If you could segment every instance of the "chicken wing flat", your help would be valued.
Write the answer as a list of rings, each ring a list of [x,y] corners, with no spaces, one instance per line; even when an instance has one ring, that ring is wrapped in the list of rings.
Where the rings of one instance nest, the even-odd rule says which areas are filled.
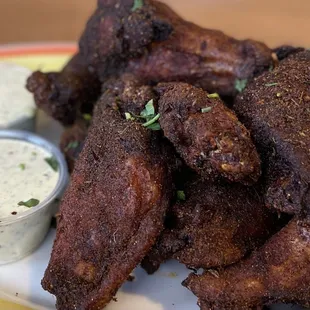
[[[174,145],[176,149],[190,167],[206,178],[213,178],[216,176],[222,176],[231,181],[247,184],[251,184],[256,182],[260,175],[260,159],[255,147],[247,130],[239,121],[234,112],[227,108],[221,100],[216,95],[215,97],[200,89],[184,83],[168,83],[164,84],[159,84],[157,88],[160,96],[159,103],[160,123],[165,135]]]
[[[158,134],[145,128],[139,123],[128,121],[122,118],[120,113],[112,108],[115,97],[106,93],[97,105],[85,145],[75,166],[70,185],[63,199],[60,210],[59,224],[51,258],[42,281],[43,288],[57,296],[57,309],[65,310],[74,309],[101,310],[113,297],[121,285],[154,244],[162,229],[166,210],[170,202],[171,180],[162,149]]]
[[[66,125],[72,125],[79,114],[91,112],[94,104],[100,95],[100,83],[96,72],[89,66],[85,63],[85,59],[79,54],[76,54],[70,61],[61,72],[57,72],[43,73],[39,71],[34,72],[27,82],[27,89],[34,94],[34,98],[37,106],[55,119]]]
[[[202,310],[244,310],[259,309],[264,305],[268,305],[279,302],[288,303],[293,303],[308,307],[310,306],[310,236],[309,231],[300,231],[297,220],[293,220],[286,227],[271,238],[262,248],[255,252],[247,259],[238,264],[229,267],[225,270],[220,272],[215,276],[208,272],[201,276],[193,274],[182,284],[192,291],[198,298],[198,303]]]
[[[265,73],[255,79],[238,98],[234,108],[241,120],[250,131],[264,162],[266,183],[266,200],[272,206],[284,212],[296,214],[300,213],[303,208],[309,208],[304,201],[310,194],[310,158],[309,154],[310,142],[310,51],[305,51],[293,55],[282,61],[274,71]]]
[[[143,79],[145,84],[169,81],[183,81],[198,85],[211,92],[217,92],[222,95],[234,97],[237,93],[235,83],[240,80],[250,79],[263,70],[269,68],[273,61],[271,56],[272,52],[266,45],[252,40],[238,41],[218,31],[205,29],[183,20],[166,5],[160,2],[149,0],[141,1],[137,7],[135,0],[98,0],[98,7],[87,23],[85,30],[81,37],[79,45],[79,53],[60,74],[44,74],[37,71],[28,82],[28,89],[35,94],[36,104],[54,117],[65,124],[72,124],[82,101],[91,94],[98,97],[97,78],[103,83],[110,77],[116,77],[125,72],[133,73]]]
[[[276,226],[275,216],[268,211],[264,204],[262,196],[258,187],[248,187],[238,184],[214,184],[197,180],[187,185],[184,191],[186,201],[176,203],[167,214],[166,228],[151,251],[143,261],[141,266],[149,273],[155,272],[161,263],[168,259],[173,258],[191,268],[197,269],[202,268],[206,269],[228,265],[239,261],[245,254],[264,243],[274,230]]]

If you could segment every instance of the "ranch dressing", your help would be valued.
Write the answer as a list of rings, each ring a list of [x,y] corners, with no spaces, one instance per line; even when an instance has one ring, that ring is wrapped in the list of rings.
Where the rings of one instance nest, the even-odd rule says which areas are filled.
[[[14,217],[24,212],[37,205],[49,196],[56,187],[59,177],[59,173],[57,167],[52,168],[54,160],[51,154],[44,149],[36,145],[24,141],[9,139],[0,139],[0,218],[10,217]]]
[[[15,64],[10,63],[0,62],[0,129],[14,128],[17,129],[27,129],[31,130],[34,122],[36,110],[33,95],[25,88],[27,79],[31,74],[31,70],[28,69]]]

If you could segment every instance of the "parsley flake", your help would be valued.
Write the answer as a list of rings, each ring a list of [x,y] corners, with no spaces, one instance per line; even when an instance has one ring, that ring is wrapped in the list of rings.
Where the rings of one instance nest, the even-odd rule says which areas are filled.
[[[146,104],[144,109],[142,111],[138,117],[138,115],[134,115],[128,112],[125,113],[125,117],[127,121],[128,120],[133,121],[137,119],[141,119],[145,121],[142,125],[144,127],[148,129],[156,131],[161,129],[160,125],[158,122],[159,117],[160,119],[160,114],[155,114],[154,100],[152,99]]]
[[[131,120],[132,121],[136,119],[131,115],[131,113],[126,112],[125,115],[126,120]]]
[[[213,94],[208,94],[207,97],[211,99],[219,99],[220,97],[218,93],[211,93]]]
[[[207,108],[202,108],[201,111],[203,113],[207,113],[211,111],[212,109],[212,107],[205,107]]]
[[[149,129],[154,131],[158,131],[161,130],[160,124],[157,122],[153,124],[152,124],[146,127]]]
[[[143,4],[143,0],[134,0],[134,2],[133,6],[131,10],[133,12],[143,7],[144,3]]]
[[[146,119],[151,118],[153,118],[155,114],[154,101],[152,98],[145,106],[145,108],[140,114],[140,116]]]
[[[74,149],[78,147],[79,146],[79,142],[77,141],[72,141],[66,146],[65,150],[66,152],[70,150],[70,149]]]
[[[83,117],[85,121],[90,122],[92,119],[92,115],[90,114],[83,114]]]
[[[18,204],[18,206],[24,206],[30,208],[37,206],[37,205],[41,202],[37,199],[32,198],[30,199],[29,200],[25,202],[21,201]]]
[[[278,85],[278,83],[268,83],[270,84],[265,84],[266,87],[270,87]]]
[[[53,156],[49,158],[45,158],[46,163],[56,172],[58,171],[59,164],[55,157]]]
[[[184,192],[185,191],[178,190],[177,193],[177,200],[180,201],[185,201],[186,200],[186,196]]]
[[[160,114],[155,114],[154,100],[152,99],[145,105],[145,109],[140,113],[140,117],[144,119],[145,119],[146,122],[141,125],[143,126],[151,130],[152,130],[156,131],[161,129],[158,120],[160,118]]]
[[[19,166],[19,167],[23,172],[26,168],[26,165],[24,163],[20,163]]]
[[[243,80],[236,79],[235,84],[235,88],[239,93],[243,92],[243,91],[247,85],[248,81],[247,79],[243,79]]]
[[[153,123],[157,123],[155,122],[160,118],[160,114],[158,114],[151,119],[142,125],[145,127],[150,127],[148,126],[155,124]]]

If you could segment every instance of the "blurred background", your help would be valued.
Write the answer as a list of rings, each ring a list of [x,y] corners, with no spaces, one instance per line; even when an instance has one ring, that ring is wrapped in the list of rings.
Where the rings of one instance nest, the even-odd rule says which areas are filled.
[[[238,38],[253,38],[264,41],[271,46],[282,44],[292,44],[310,47],[310,0],[164,0],[185,18],[206,27],[219,29]],[[0,0],[0,44],[19,42],[58,41],[76,41],[85,25],[87,19],[96,6],[96,0]]]

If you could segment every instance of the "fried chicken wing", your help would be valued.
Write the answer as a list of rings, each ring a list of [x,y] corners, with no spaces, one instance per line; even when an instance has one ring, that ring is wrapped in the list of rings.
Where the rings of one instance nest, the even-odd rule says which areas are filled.
[[[310,158],[309,154],[310,142],[310,51],[305,51],[293,55],[282,61],[274,71],[265,73],[253,81],[238,98],[234,108],[241,120],[250,131],[264,162],[266,185],[266,200],[270,206],[287,213],[298,214],[304,209],[310,210],[309,206],[304,201],[310,194]]]
[[[63,199],[60,209],[59,224],[51,258],[42,281],[43,288],[57,296],[57,309],[66,310],[78,309],[101,310],[112,298],[121,285],[154,244],[163,227],[164,216],[170,201],[172,183],[162,148],[158,133],[146,129],[141,124],[123,119],[118,111],[111,108],[116,97],[108,92],[101,99],[95,109],[91,127],[83,149],[75,166],[70,185]]]
[[[134,6],[134,0],[99,0],[97,9],[89,20],[79,43],[79,52],[61,73],[57,74],[53,73],[45,74],[37,72],[29,79],[28,89],[34,93],[37,105],[46,111],[55,118],[65,124],[72,124],[81,105],[89,96],[90,107],[93,98],[98,96],[97,78],[103,83],[110,77],[117,77],[125,72],[132,73],[143,79],[145,84],[169,81],[182,81],[191,83],[201,87],[211,92],[217,92],[222,95],[233,97],[237,94],[235,83],[240,80],[250,79],[265,69],[269,68],[273,62],[270,49],[262,43],[250,40],[239,41],[228,36],[219,31],[205,29],[184,20],[163,3],[151,0],[144,0],[139,8]]]
[[[248,131],[238,120],[235,114],[229,109],[225,105],[217,96],[213,97],[203,90],[184,83],[169,83],[165,84],[159,84],[157,88],[160,96],[159,103],[160,123],[165,135],[173,144],[188,165],[206,178],[213,178],[216,176],[222,176],[231,181],[240,182],[246,184],[251,184],[256,182],[260,175],[260,160],[258,154]]]
[[[237,92],[235,85],[237,80],[247,80],[252,78],[272,65],[272,51],[264,44],[256,41],[250,40],[239,41],[226,35],[220,31],[202,28],[194,24],[184,20],[164,4],[154,1],[149,1],[149,5],[154,7],[155,14],[160,14],[166,18],[172,25],[173,31],[166,41],[153,43],[142,57],[135,59],[129,60],[128,67],[126,70],[147,80],[155,83],[162,82],[171,82],[180,81],[189,83],[202,88],[210,92],[216,92],[223,96],[235,96]]]
[[[76,54],[70,61],[61,72],[57,72],[43,73],[39,71],[34,72],[28,79],[27,84],[27,89],[34,94],[34,98],[37,106],[55,119],[65,125],[69,125],[73,124],[77,116],[82,113],[88,113],[92,111],[93,105],[100,95],[100,84],[96,71],[85,63],[85,59],[79,54]]]
[[[188,279],[184,281],[183,285],[190,289],[198,298],[198,303],[202,310],[247,310],[258,309],[263,305],[268,305],[279,302],[288,303],[293,303],[308,307],[310,306],[310,236],[309,231],[300,231],[299,226],[296,219],[290,222],[286,227],[271,238],[262,248],[255,252],[247,259],[222,271],[215,276],[208,272],[201,276],[194,274],[190,275]]]
[[[250,251],[264,243],[277,226],[274,214],[271,214],[265,206],[259,187],[247,187],[237,184],[214,184],[200,180],[196,180],[187,185],[184,191],[186,201],[177,202],[167,214],[166,228],[151,251],[142,262],[142,267],[149,273],[155,272],[162,262],[173,257],[190,268],[203,268],[207,269],[224,266],[237,262]]]

